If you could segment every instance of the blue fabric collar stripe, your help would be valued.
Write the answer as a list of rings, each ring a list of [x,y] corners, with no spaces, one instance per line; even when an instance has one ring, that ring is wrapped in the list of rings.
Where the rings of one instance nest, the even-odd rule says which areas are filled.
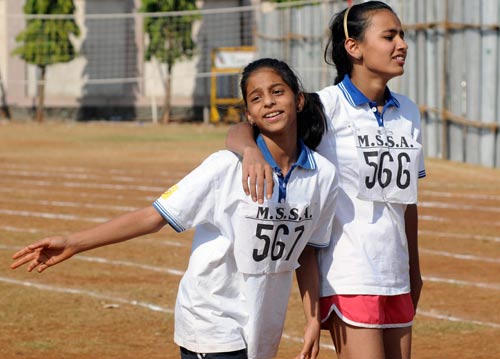
[[[351,105],[356,106],[360,106],[367,103],[369,104],[371,101],[354,85],[350,79],[349,75],[345,74],[343,81],[338,84],[344,95]],[[385,96],[387,100],[385,107],[391,106],[400,107],[399,101],[395,98],[387,86]]]
[[[316,169],[316,164],[313,157],[310,149],[304,144],[302,140],[299,140],[298,144],[299,148],[299,155],[297,161],[294,166],[299,166],[305,169],[311,170]],[[281,170],[273,158],[262,136],[263,135],[258,135],[256,142],[263,155],[265,159],[273,169],[276,172],[280,172]]]

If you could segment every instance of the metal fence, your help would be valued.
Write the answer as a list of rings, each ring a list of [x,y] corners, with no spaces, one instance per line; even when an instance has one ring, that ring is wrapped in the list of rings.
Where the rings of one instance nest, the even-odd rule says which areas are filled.
[[[409,51],[404,75],[390,83],[391,89],[409,96],[421,107],[426,155],[500,168],[500,70],[500,6],[498,0],[393,0],[388,2],[398,14],[404,24]],[[172,73],[173,105],[185,117],[206,118],[213,86],[213,50],[217,48],[255,46],[257,56],[270,56],[284,59],[300,73],[306,89],[313,91],[332,83],[336,70],[324,63],[323,55],[328,25],[332,15],[346,7],[346,0],[312,1],[262,4],[216,9],[218,2],[205,1],[192,28],[198,51],[194,58],[176,63]],[[155,117],[164,92],[165,67],[153,61],[144,61],[144,48],[148,40],[143,31],[144,18],[150,16],[165,16],[173,21],[184,13],[142,14],[136,12],[137,1],[122,1],[129,4],[129,10],[121,13],[99,13],[99,2],[81,1],[75,18],[82,30],[82,36],[75,40],[81,55],[71,63],[55,65],[48,69],[46,102],[49,109],[65,108],[69,117],[81,119],[105,117],[113,119],[150,119]],[[9,55],[15,44],[13,38],[23,27],[25,19],[18,9],[17,13],[0,13],[0,24],[6,24],[4,48],[0,47],[4,54],[0,62],[2,98],[13,107],[30,108],[36,95],[37,69]],[[236,96],[235,74],[219,73],[217,77],[218,96]]]

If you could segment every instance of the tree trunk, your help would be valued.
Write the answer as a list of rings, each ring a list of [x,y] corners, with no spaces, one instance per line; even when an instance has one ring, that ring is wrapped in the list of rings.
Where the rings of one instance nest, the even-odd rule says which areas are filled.
[[[37,90],[38,100],[36,110],[36,121],[39,123],[43,123],[44,101],[45,81],[46,71],[46,67],[44,66],[40,66],[41,73],[40,75],[40,79],[37,86]]]
[[[3,85],[3,80],[0,72],[0,82],[1,102],[1,108],[0,112],[1,116],[7,119],[9,119],[11,118],[10,113],[10,111],[7,103],[5,89]]]
[[[165,82],[165,94],[163,107],[163,111],[161,121],[162,124],[168,124],[170,121],[171,99],[171,74],[172,66],[171,64],[167,64],[167,72]]]

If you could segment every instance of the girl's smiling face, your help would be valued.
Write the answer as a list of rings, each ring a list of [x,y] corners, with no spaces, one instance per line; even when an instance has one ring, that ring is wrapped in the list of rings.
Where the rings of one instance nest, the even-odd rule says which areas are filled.
[[[370,14],[369,25],[365,31],[363,40],[358,43],[358,45],[364,69],[388,81],[392,78],[403,74],[405,62],[408,46],[404,39],[404,34],[401,23],[397,16],[393,12],[386,10],[375,11]]]
[[[297,109],[303,105],[304,98],[301,93],[296,97],[291,88],[286,84],[278,73],[270,68],[264,67],[254,71],[249,77],[246,88],[247,118],[251,125],[256,125],[264,135],[268,134],[277,133],[292,134],[296,133],[297,119]]]

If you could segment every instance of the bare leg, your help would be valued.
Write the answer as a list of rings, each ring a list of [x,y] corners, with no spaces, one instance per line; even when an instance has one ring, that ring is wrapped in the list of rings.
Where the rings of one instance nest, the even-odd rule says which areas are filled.
[[[405,327],[403,328],[393,328],[384,330],[384,344],[386,355],[386,359],[411,359],[411,347],[412,331],[412,327]]]
[[[366,358],[373,359],[385,359],[384,342],[384,334],[382,329],[360,328],[345,323],[333,312],[328,320],[326,324],[329,330],[339,359],[362,359]]]

